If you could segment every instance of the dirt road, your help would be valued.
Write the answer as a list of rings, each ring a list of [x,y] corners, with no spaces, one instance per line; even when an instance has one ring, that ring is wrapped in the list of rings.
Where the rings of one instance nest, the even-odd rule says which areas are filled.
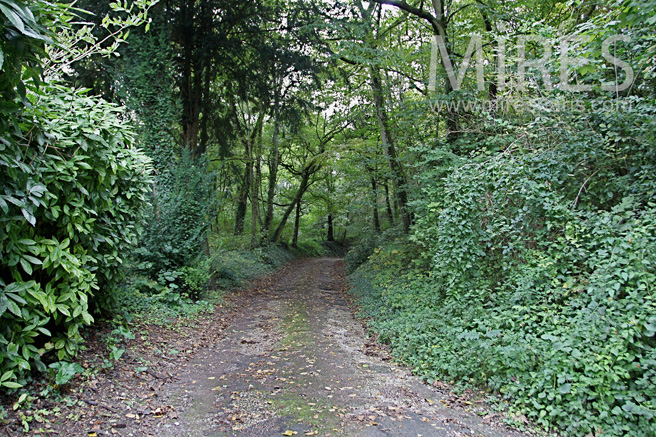
[[[238,315],[221,339],[199,353],[184,366],[177,369],[177,379],[163,387],[159,398],[174,409],[175,413],[151,418],[149,430],[158,435],[195,436],[223,435],[268,436],[292,435],[405,436],[477,435],[490,436],[519,435],[502,428],[484,424],[477,414],[460,409],[446,407],[448,394],[425,384],[391,362],[387,353],[372,344],[361,325],[353,318],[345,300],[343,262],[337,259],[323,258],[299,262],[268,287],[245,296]]]

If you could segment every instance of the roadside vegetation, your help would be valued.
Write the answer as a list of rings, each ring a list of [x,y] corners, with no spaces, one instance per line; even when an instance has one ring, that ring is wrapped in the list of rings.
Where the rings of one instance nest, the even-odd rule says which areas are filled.
[[[208,317],[230,290],[265,276],[297,257],[346,256],[363,318],[394,353],[424,378],[483,388],[510,405],[509,420],[571,435],[654,435],[656,396],[656,144],[655,0],[560,1],[556,0],[319,1],[149,0],[55,2],[0,0],[0,389],[4,399],[0,419],[6,425],[8,408],[22,413],[39,388],[45,398],[92,371],[79,363],[85,345],[102,332],[106,355],[94,365],[106,370],[122,359],[126,341],[145,325],[183,323]],[[27,415],[19,425],[29,430]]]

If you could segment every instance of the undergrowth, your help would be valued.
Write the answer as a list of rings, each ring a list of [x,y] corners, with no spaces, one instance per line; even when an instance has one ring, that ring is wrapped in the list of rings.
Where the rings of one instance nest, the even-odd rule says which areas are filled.
[[[214,247],[212,256],[202,258],[190,266],[175,270],[161,271],[156,280],[144,274],[136,267],[115,293],[112,314],[130,314],[154,323],[176,317],[192,317],[210,310],[215,303],[220,303],[224,294],[228,291],[241,286],[248,282],[271,273],[278,268],[296,258],[320,256],[326,255],[326,251],[320,243],[308,240],[300,241],[296,249],[282,244],[270,245],[250,250],[245,248],[229,249]]]
[[[543,293],[531,290],[501,292],[489,300],[481,299],[476,290],[465,296],[449,296],[439,292],[424,266],[412,263],[414,248],[398,247],[378,249],[366,264],[351,276],[352,291],[357,297],[361,306],[361,316],[369,319],[370,327],[380,335],[381,340],[390,344],[395,354],[427,380],[439,379],[466,385],[484,386],[500,393],[514,405],[513,416],[521,414],[544,427],[565,430],[568,435],[653,435],[656,431],[654,420],[654,382],[656,359],[653,348],[654,314],[651,299],[640,298],[632,293],[616,299],[599,299],[587,291],[560,289],[568,295],[561,302],[546,298]]]
[[[656,436],[656,213],[654,172],[656,165],[653,143],[655,129],[649,105],[643,113],[598,115],[580,119],[537,121],[528,130],[520,126],[508,132],[525,135],[528,142],[521,147],[455,165],[447,172],[442,169],[422,173],[422,197],[414,202],[418,212],[409,244],[387,243],[372,250],[366,247],[352,256],[358,263],[370,251],[369,259],[351,277],[354,292],[361,300],[362,312],[383,340],[389,342],[397,355],[427,379],[440,379],[487,387],[503,395],[513,406],[513,416],[522,414],[541,427],[579,436]]]
[[[653,288],[654,279],[654,214],[628,223],[623,233],[602,237],[600,228],[587,235],[598,238],[579,245],[590,249],[588,262],[597,267],[589,276],[545,281],[544,275],[554,264],[543,256],[512,274],[513,287],[495,287],[492,294],[480,277],[467,292],[451,293],[440,286],[440,279],[418,256],[418,248],[399,244],[376,249],[367,262],[351,276],[352,291],[359,299],[362,317],[368,318],[371,328],[390,344],[395,354],[423,377],[486,387],[504,395],[514,406],[513,416],[522,414],[543,427],[563,430],[569,435],[654,435],[656,428],[654,417],[656,402],[656,354],[653,347],[656,322]],[[623,272],[614,277],[612,265],[623,266]],[[628,244],[633,252],[618,256],[621,247],[629,253]],[[613,297],[608,296],[618,282],[619,286]]]

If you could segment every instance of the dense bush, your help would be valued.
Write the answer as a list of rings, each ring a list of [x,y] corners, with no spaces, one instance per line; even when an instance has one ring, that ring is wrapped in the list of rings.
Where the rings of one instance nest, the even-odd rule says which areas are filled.
[[[145,202],[148,179],[147,157],[132,147],[133,137],[124,120],[125,115],[115,106],[61,86],[42,86],[40,93],[29,95],[33,103],[19,116],[16,128],[0,138],[0,181],[3,191],[0,195],[1,222],[0,233],[0,285],[3,289],[0,299],[0,368],[2,384],[12,388],[23,382],[23,375],[34,367],[44,371],[43,361],[49,357],[64,359],[75,355],[81,340],[79,328],[92,322],[90,307],[103,305],[117,279],[120,265],[128,247],[133,244],[137,233],[135,223]]]
[[[347,271],[350,273],[354,272],[359,266],[366,262],[376,249],[385,244],[396,239],[398,239],[402,232],[399,227],[395,227],[378,234],[371,232],[364,233],[359,239],[357,244],[354,244],[348,251],[345,256],[345,260],[347,264]]]
[[[213,206],[212,174],[207,172],[205,159],[194,158],[186,151],[167,169],[161,169],[154,189],[150,191],[151,201],[143,235],[140,240],[140,246],[134,254],[141,263],[141,269],[154,278],[164,271],[177,270],[194,265],[206,246],[210,216]]]
[[[414,256],[379,248],[369,262],[353,276],[353,283],[376,330],[419,373],[430,379],[443,378],[484,385],[504,394],[517,410],[541,425],[566,431],[568,435],[650,435],[655,433],[656,395],[656,306],[654,288],[656,281],[656,205],[654,198],[656,158],[652,144],[655,133],[651,107],[645,106],[630,114],[607,113],[563,120],[547,117],[525,128],[515,127],[505,131],[518,146],[452,169],[448,176],[423,185],[424,193],[413,238],[422,245],[431,262],[430,268],[408,269]]]
[[[207,235],[214,210],[214,175],[209,171],[205,155],[197,156],[177,144],[175,131],[180,115],[179,103],[174,96],[174,79],[173,60],[175,53],[167,42],[170,37],[160,15],[154,14],[158,27],[149,33],[135,32],[126,51],[123,67],[129,107],[136,113],[138,143],[152,160],[154,171],[154,179],[149,195],[150,205],[145,222],[144,231],[135,254],[140,270],[154,280],[161,276],[176,277],[175,281],[169,281],[181,290],[185,290],[194,295],[199,294],[202,277],[208,273],[202,258],[207,256]]]

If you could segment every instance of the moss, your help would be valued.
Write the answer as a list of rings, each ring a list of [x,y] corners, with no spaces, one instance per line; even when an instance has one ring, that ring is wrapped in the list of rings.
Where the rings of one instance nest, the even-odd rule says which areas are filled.
[[[293,422],[297,422],[309,427],[312,431],[333,431],[340,426],[339,420],[335,413],[335,407],[329,403],[324,399],[309,399],[295,392],[288,391],[281,395],[270,399],[271,405],[281,416],[289,416],[293,418]]]

